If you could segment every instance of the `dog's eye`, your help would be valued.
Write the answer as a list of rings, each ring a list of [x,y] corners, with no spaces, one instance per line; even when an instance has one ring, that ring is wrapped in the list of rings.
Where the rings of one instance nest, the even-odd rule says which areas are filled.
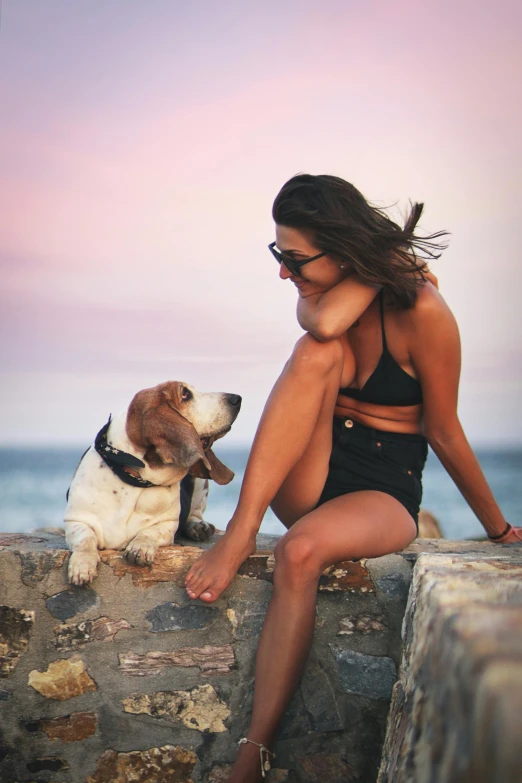
[[[191,399],[192,399],[193,395],[191,391],[186,387],[183,387],[182,390],[181,394],[181,398],[183,401],[187,401]]]

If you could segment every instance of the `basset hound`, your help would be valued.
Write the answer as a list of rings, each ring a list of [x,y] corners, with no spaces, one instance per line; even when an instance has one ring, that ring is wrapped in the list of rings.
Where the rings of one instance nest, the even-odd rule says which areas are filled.
[[[241,396],[225,393],[200,393],[184,382],[168,381],[137,393],[127,408],[101,428],[93,444],[83,455],[71,482],[65,514],[66,541],[72,552],[68,568],[69,581],[77,586],[90,582],[96,577],[99,560],[98,549],[124,549],[126,558],[132,563],[143,565],[151,563],[159,546],[172,544],[180,521],[183,534],[194,540],[205,540],[215,532],[215,528],[203,520],[208,494],[208,478],[225,485],[235,476],[213,453],[211,445],[228,432],[240,411]]]

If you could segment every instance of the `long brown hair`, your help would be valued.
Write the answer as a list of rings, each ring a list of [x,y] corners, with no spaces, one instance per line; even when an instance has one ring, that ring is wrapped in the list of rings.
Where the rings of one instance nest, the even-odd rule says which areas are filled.
[[[414,203],[402,229],[381,210],[370,204],[352,184],[336,176],[299,174],[290,179],[282,188],[274,201],[272,215],[276,224],[313,232],[316,246],[323,252],[349,264],[365,283],[382,286],[391,304],[403,310],[415,305],[419,286],[425,282],[424,273],[427,269],[427,261],[438,258],[448,244],[436,241],[449,233],[444,230],[421,238],[414,233],[423,209],[423,203]]]

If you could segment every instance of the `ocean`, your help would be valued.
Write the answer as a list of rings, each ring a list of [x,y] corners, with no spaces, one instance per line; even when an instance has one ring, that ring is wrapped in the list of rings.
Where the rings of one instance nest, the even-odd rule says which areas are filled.
[[[0,532],[29,532],[35,528],[62,525],[65,505],[65,494],[78,461],[85,448],[13,448],[1,447],[0,452]],[[476,538],[484,535],[483,529],[434,454],[430,451],[424,475],[424,494],[422,506],[436,515],[446,538],[457,539]],[[491,488],[507,520],[522,526],[522,448],[504,449],[477,449],[476,453]],[[216,450],[220,457],[236,474],[234,480],[227,486],[212,485],[205,519],[223,530],[235,507],[248,454],[248,448],[230,447]],[[262,523],[261,532],[280,535],[285,530],[269,509]]]

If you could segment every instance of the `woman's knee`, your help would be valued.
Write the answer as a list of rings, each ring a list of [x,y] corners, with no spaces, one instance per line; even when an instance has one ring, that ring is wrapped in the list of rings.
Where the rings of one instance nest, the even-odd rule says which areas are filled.
[[[275,564],[274,576],[276,581],[282,578],[289,578],[295,581],[307,581],[317,579],[323,569],[317,554],[317,542],[308,536],[287,534],[279,541],[274,550]]]
[[[326,342],[320,342],[307,333],[297,341],[295,345],[289,361],[290,368],[296,368],[323,374],[327,373],[332,369],[342,368],[344,357],[343,347],[339,339],[330,340]]]

